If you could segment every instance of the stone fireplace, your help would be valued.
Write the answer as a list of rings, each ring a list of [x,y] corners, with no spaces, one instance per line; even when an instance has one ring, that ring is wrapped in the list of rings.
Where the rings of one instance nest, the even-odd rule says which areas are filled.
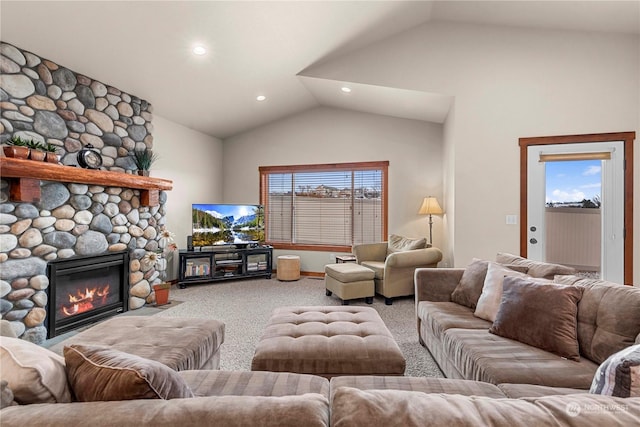
[[[155,301],[151,285],[160,282],[159,273],[148,255],[157,252],[165,219],[166,190],[171,190],[171,181],[133,175],[135,168],[131,154],[134,149],[153,148],[152,106],[146,101],[4,42],[0,42],[2,77],[0,81],[0,143],[14,136],[57,145],[61,165],[1,157],[0,169],[0,312],[22,339],[41,344],[47,337],[48,310],[51,303],[47,267],[49,262],[111,253],[126,252],[128,257],[128,308],[136,309]],[[103,156],[103,167],[100,171],[78,168],[77,153],[89,143]]]

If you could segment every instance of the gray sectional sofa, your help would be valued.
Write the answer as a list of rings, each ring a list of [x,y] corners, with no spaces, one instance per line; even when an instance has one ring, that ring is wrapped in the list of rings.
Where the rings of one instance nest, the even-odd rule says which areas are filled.
[[[51,403],[14,406],[2,409],[0,415],[3,426],[20,426],[31,425],[59,427],[90,424],[96,427],[125,426],[239,426],[361,427],[382,426],[423,427],[448,425],[463,426],[518,426],[547,425],[577,427],[588,426],[640,425],[640,399],[619,398],[589,394],[584,391],[527,385],[496,385],[474,381],[431,378],[361,376],[335,377],[330,382],[321,377],[311,375],[263,372],[231,372],[211,370],[207,371],[182,371],[178,373],[192,389],[196,397],[167,400],[147,399],[95,402]]]
[[[0,337],[0,365],[2,369],[0,421],[3,427],[91,425],[96,426],[292,426],[310,427],[389,426],[529,426],[533,425],[574,426],[640,425],[640,397],[614,397],[587,392],[600,362],[611,354],[640,340],[640,289],[566,276],[557,279],[573,290],[568,296],[581,295],[574,313],[580,360],[566,360],[550,352],[488,331],[505,318],[500,308],[494,322],[474,317],[476,309],[456,303],[452,299],[469,304],[483,296],[477,289],[480,280],[462,280],[468,287],[463,292],[457,291],[466,269],[428,269],[416,270],[416,306],[420,340],[431,352],[448,378],[419,378],[399,376],[338,376],[328,380],[319,376],[284,372],[242,371],[222,371],[215,369],[183,369],[176,361],[194,358],[188,354],[167,359],[160,358],[157,351],[133,346],[134,351],[150,351],[151,360],[96,343],[81,343],[86,339],[99,340],[92,331],[63,345],[64,356],[14,337]],[[203,361],[214,359],[223,340],[224,326],[218,325],[217,340],[203,347],[202,337],[215,337],[217,333],[195,333],[200,343],[192,348],[209,349],[199,358]],[[547,266],[517,266],[518,259],[501,259],[514,269],[548,277],[559,271]],[[508,297],[512,287],[505,278],[503,297]],[[0,320],[0,336],[11,330]],[[635,357],[640,361],[640,347],[634,345]],[[552,301],[549,306],[563,308],[559,303]],[[527,306],[529,312],[538,312],[533,306]]]
[[[470,269],[482,270],[477,266],[483,261],[477,260],[467,268],[417,269],[415,274],[417,327],[420,341],[431,353],[447,378],[475,380],[496,384],[508,383],[589,389],[598,366],[611,355],[640,341],[640,289],[593,279],[584,279],[568,274],[566,267],[536,262],[508,254],[499,254],[496,261],[522,271],[559,282],[559,286],[572,286],[581,292],[574,321],[579,355],[572,360],[542,348],[489,332],[496,322],[476,317],[479,293],[467,287],[467,299],[460,296],[460,284],[466,281],[465,272]],[[555,312],[548,307],[535,307],[535,296],[520,301],[510,300],[506,302],[523,305],[525,314],[513,319],[510,326],[514,329],[531,329],[530,336],[537,332],[535,323],[543,322]],[[542,334],[550,334],[559,329],[560,325],[551,324]],[[507,281],[528,280],[523,279],[504,279],[505,293]]]

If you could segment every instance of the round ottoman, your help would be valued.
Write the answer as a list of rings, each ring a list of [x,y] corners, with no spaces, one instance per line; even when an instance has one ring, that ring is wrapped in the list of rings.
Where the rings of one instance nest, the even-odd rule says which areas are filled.
[[[282,255],[277,257],[277,279],[281,281],[294,281],[300,279],[300,257],[293,255]]]

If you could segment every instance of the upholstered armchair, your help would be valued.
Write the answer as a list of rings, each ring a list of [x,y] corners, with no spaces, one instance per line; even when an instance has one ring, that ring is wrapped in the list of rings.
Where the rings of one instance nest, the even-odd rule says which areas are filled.
[[[414,272],[416,268],[431,267],[437,267],[438,262],[442,260],[442,252],[438,249],[432,247],[426,243],[426,239],[412,239],[399,236],[391,235],[388,242],[355,245],[352,249],[357,263],[370,269],[375,272],[375,292],[385,297],[385,304],[391,305],[394,297],[414,295]]]

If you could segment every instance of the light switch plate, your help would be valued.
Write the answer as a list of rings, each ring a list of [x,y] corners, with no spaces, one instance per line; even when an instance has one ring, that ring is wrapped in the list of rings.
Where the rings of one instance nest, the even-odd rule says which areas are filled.
[[[517,215],[506,215],[506,224],[509,225],[516,225],[517,223]]]

